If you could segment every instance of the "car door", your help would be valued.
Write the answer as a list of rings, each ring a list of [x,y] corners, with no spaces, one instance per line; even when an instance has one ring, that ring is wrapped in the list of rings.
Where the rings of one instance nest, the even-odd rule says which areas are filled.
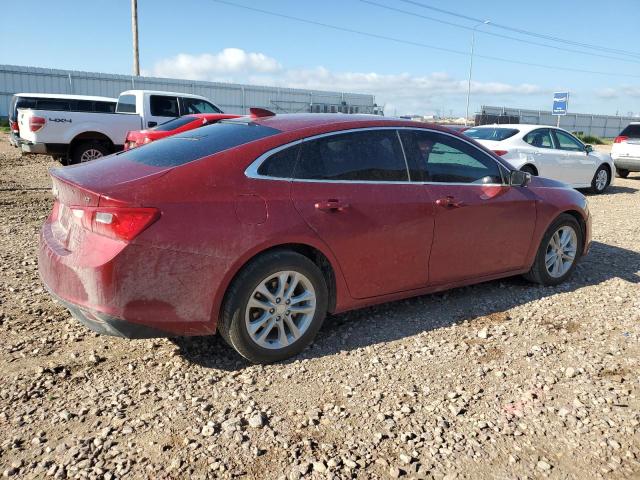
[[[337,259],[351,295],[355,298],[366,298],[424,287],[428,282],[428,262],[434,226],[434,208],[421,184],[409,182],[408,172],[397,130],[388,128],[337,132],[303,141],[292,185],[292,197],[295,207],[308,224],[329,247]]]
[[[533,163],[538,171],[538,175],[544,177],[562,180],[563,168],[564,152],[560,152],[556,148],[549,128],[539,128],[527,133],[522,140],[530,146],[526,151],[527,161]]]
[[[552,131],[556,145],[566,156],[566,161],[563,163],[566,169],[565,173],[567,178],[565,181],[573,185],[581,185],[590,184],[595,173],[598,163],[596,157],[588,154],[583,143],[568,133],[558,129],[552,129]]]
[[[408,130],[401,133],[403,144],[410,166],[424,171],[424,186],[433,202],[435,213],[435,228],[429,263],[430,284],[446,284],[521,269],[525,265],[536,221],[536,206],[534,194],[525,187],[508,186],[503,179],[507,172],[494,158],[474,145],[458,137],[446,133],[427,130]]]
[[[146,119],[144,128],[152,128],[167,121],[180,116],[178,100],[176,96],[152,94],[149,97],[149,111]]]

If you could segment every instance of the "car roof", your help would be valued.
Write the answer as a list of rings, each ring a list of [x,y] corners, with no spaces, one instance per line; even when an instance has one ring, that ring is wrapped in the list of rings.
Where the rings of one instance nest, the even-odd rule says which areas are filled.
[[[178,96],[181,97],[194,98],[203,99],[208,101],[212,101],[206,97],[199,95],[180,92],[163,91],[134,89],[135,90],[127,90],[120,93],[120,95],[141,93],[150,94]]]
[[[35,98],[45,98],[68,99],[78,100],[99,101],[104,101],[116,103],[118,99],[108,97],[65,94],[39,93],[17,93],[13,95],[16,97]]]
[[[548,128],[559,129],[556,127],[551,125],[533,124],[489,124],[485,125],[481,125],[470,128],[510,128],[519,130],[521,132],[527,132],[535,129],[542,128]]]
[[[262,117],[245,117],[229,120],[231,122],[244,122],[248,121],[273,128],[285,132],[292,132],[297,130],[314,128],[328,131],[355,128],[378,127],[383,126],[395,127],[408,126],[422,128],[429,128],[441,131],[450,132],[452,131],[437,125],[389,117],[383,117],[378,115],[360,114],[322,113],[298,113],[294,114],[280,114]],[[343,128],[334,128],[339,126]]]

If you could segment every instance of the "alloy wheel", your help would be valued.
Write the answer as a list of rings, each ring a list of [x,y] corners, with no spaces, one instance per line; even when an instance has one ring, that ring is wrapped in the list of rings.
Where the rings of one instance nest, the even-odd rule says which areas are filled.
[[[266,278],[257,285],[251,294],[245,310],[245,325],[251,340],[262,348],[273,349],[285,348],[295,342],[306,332],[313,320],[316,310],[316,292],[310,280],[300,272],[292,271],[280,271]]]
[[[84,151],[81,156],[80,160],[82,163],[97,159],[103,157],[103,153],[100,150],[91,148]]]
[[[565,225],[557,229],[552,236],[547,247],[545,257],[545,264],[548,274],[554,278],[558,278],[567,273],[575,261],[578,246],[577,235],[575,230],[570,225]]]
[[[601,191],[605,189],[607,185],[608,181],[608,175],[607,170],[603,169],[598,172],[595,180],[595,184],[598,191]]]

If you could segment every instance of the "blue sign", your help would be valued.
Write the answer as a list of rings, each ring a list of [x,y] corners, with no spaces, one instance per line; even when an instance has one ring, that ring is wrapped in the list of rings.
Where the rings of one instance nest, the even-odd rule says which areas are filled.
[[[555,92],[553,98],[553,102],[552,115],[567,115],[568,106],[569,92]]]

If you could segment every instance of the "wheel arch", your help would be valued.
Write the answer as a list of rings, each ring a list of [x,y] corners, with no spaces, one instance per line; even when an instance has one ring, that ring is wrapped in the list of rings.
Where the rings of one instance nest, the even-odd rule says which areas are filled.
[[[609,176],[607,186],[611,185],[613,181],[613,171],[611,166],[608,161],[603,161],[598,167],[598,169],[603,166],[607,169]]]
[[[292,241],[263,247],[249,253],[245,256],[231,268],[221,285],[213,305],[212,318],[216,323],[217,329],[217,321],[221,316],[224,305],[229,289],[234,281],[247,265],[257,258],[275,251],[288,250],[302,255],[312,261],[320,270],[326,282],[329,295],[328,302],[328,312],[334,312],[338,303],[338,296],[342,289],[339,283],[342,284],[341,274],[337,262],[330,253],[325,251],[320,247],[307,242]]]
[[[109,149],[112,153],[114,150],[114,144],[110,138],[106,134],[96,131],[87,131],[76,135],[71,141],[69,145],[69,154],[71,154],[77,145],[85,141],[97,141],[105,144]]]
[[[585,241],[586,243],[587,228],[586,221],[581,213],[577,210],[570,210],[572,209],[561,212],[560,214],[566,214],[571,216],[575,218],[579,225],[581,230],[581,239],[580,252],[584,251]]]

